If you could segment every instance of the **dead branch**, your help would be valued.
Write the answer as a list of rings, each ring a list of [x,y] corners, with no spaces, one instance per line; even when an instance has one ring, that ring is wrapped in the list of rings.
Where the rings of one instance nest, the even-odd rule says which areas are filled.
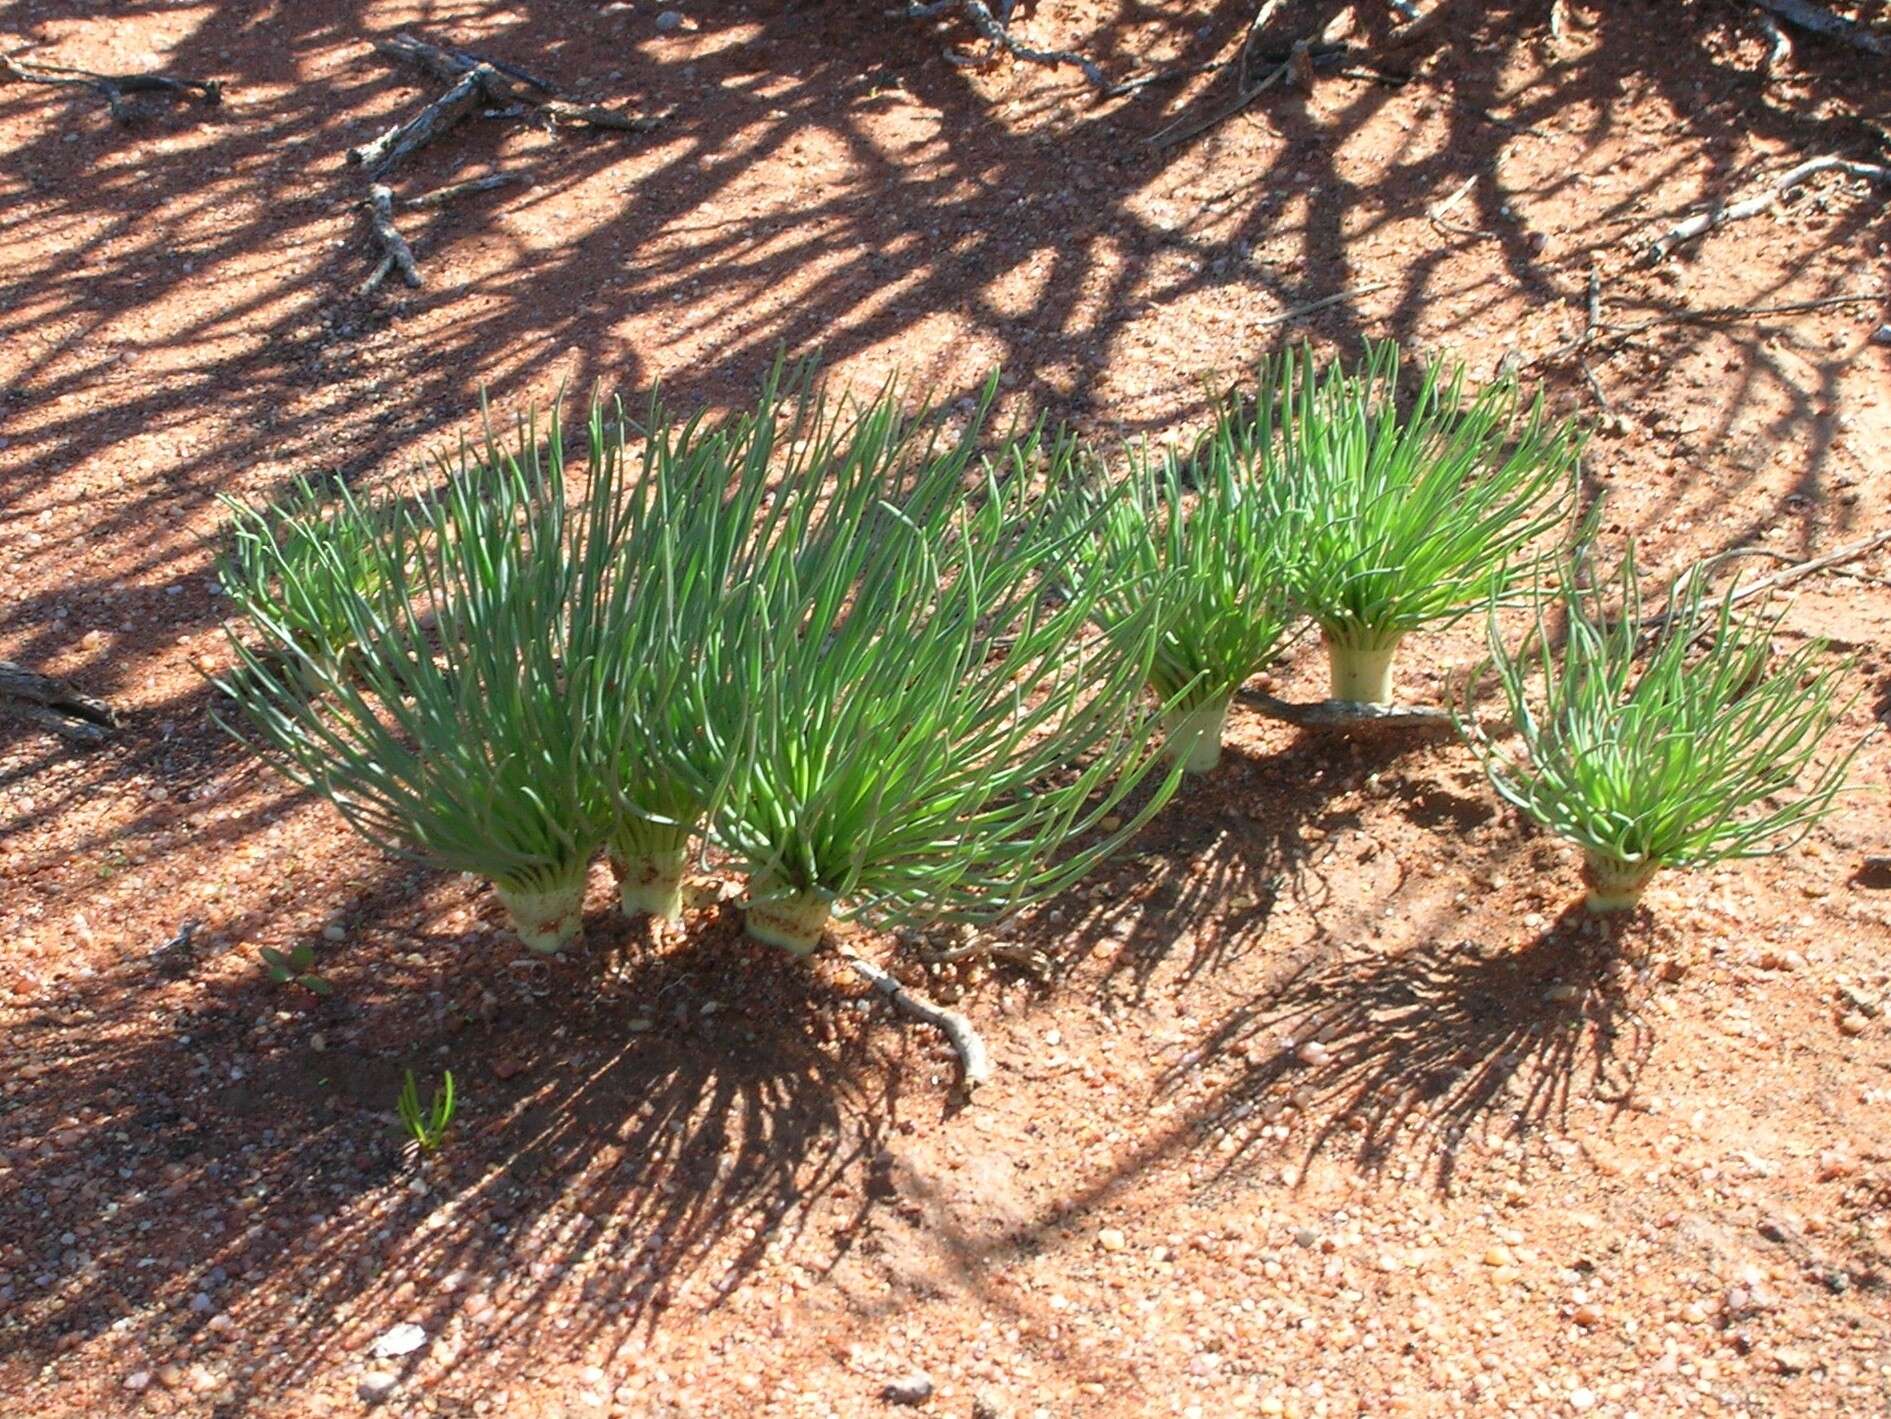
[[[1306,729],[1347,733],[1389,731],[1444,737],[1455,733],[1455,721],[1449,711],[1427,706],[1388,705],[1332,700],[1310,703],[1287,702],[1261,691],[1244,688],[1236,692],[1236,700],[1264,716],[1286,722]]]
[[[20,82],[50,86],[86,88],[103,96],[113,119],[122,122],[129,121],[123,102],[127,95],[150,92],[197,94],[211,107],[220,104],[222,97],[222,81],[181,78],[160,74],[108,75],[85,70],[0,56],[0,83]]]
[[[1579,353],[1604,340],[1611,344],[1619,344],[1640,333],[1669,324],[1707,324],[1813,311],[1849,305],[1891,300],[1891,291],[1870,291],[1851,294],[1767,305],[1716,307],[1678,310],[1629,324],[1598,323],[1574,339],[1520,363],[1518,369],[1526,369],[1557,362]]]
[[[1643,254],[1642,264],[1654,264],[1666,258],[1674,248],[1728,224],[1755,216],[1768,210],[1790,190],[1811,177],[1827,171],[1841,171],[1853,176],[1891,182],[1891,167],[1887,167],[1826,155],[1800,163],[1779,177],[1760,193],[1736,203],[1704,212],[1678,223],[1653,242]]]
[[[393,226],[391,211],[383,211],[374,194],[387,193],[391,205],[410,210],[439,207],[458,197],[493,190],[512,183],[530,181],[522,173],[502,172],[442,186],[420,194],[395,200],[389,190],[378,184],[370,189],[370,197],[360,204],[368,210],[385,253],[374,270],[358,289],[357,295],[366,296],[374,292],[397,266],[396,248],[388,240],[389,234],[407,254],[407,265],[401,267],[403,276],[412,287],[422,284],[410,248]]]
[[[1409,48],[1429,38],[1440,28],[1452,4],[1452,0],[1438,0],[1433,6],[1421,15],[1393,31],[1387,38],[1383,47],[1394,52]]]
[[[1883,56],[1891,55],[1891,36],[1835,14],[1809,0],[1748,0],[1756,7],[1799,29],[1871,54]]]
[[[370,213],[376,236],[386,251],[387,258],[399,269],[408,287],[419,288],[423,282],[410,247],[394,225],[392,213],[392,193],[385,185],[376,184],[370,188]]]
[[[968,1018],[959,1012],[941,1006],[904,986],[886,970],[844,949],[841,954],[847,964],[899,1009],[941,1030],[952,1045],[960,1061],[963,1086],[967,1094],[990,1079],[990,1066],[988,1052],[983,1040]]]
[[[397,205],[405,210],[438,207],[458,197],[493,190],[510,184],[530,181],[524,174],[513,172],[500,172],[447,185],[413,196],[399,199]]]
[[[367,168],[372,175],[384,175],[403,159],[459,123],[487,94],[485,78],[498,72],[486,67],[476,66],[461,77],[444,93],[411,118],[390,128],[368,143],[349,149],[347,156],[349,163]]]
[[[1807,578],[1854,562],[1891,543],[1891,528],[1886,528],[1821,556],[1799,562],[1734,590],[1728,595],[1724,604],[1731,606],[1790,587]],[[1644,621],[1642,632],[1645,643],[1653,640],[1657,634],[1678,619],[1678,611],[1670,609]],[[1742,548],[1723,555],[1729,557],[1746,555],[1754,549]],[[1710,566],[1720,558],[1710,558],[1706,565]]]
[[[1018,943],[976,936],[952,946],[937,948],[919,948],[916,953],[919,959],[928,966],[952,963],[972,958],[1000,961],[1015,965],[1041,978],[1048,978],[1052,965],[1051,958],[1042,949]]]
[[[1239,90],[1236,97],[1221,108],[1195,121],[1171,124],[1145,140],[1159,151],[1176,146],[1193,138],[1241,112],[1268,90],[1288,75],[1289,67],[1285,62],[1273,67],[1261,80]]]
[[[662,125],[670,115],[666,112],[648,115],[630,115],[601,106],[572,102],[559,97],[553,84],[516,66],[488,57],[432,45],[405,33],[374,41],[373,48],[385,57],[413,65],[433,77],[456,85],[478,73],[480,93],[493,106],[517,105],[532,108],[555,119],[616,131],[648,132]]]
[[[0,707],[19,717],[75,742],[92,744],[102,742],[120,722],[111,706],[76,689],[67,681],[32,671],[12,661],[0,660]]]
[[[1479,175],[1474,173],[1444,199],[1429,209],[1426,214],[1428,221],[1435,229],[1445,233],[1477,239],[1498,237],[1498,233],[1458,225],[1447,220],[1448,213],[1473,189]]]
[[[1101,68],[1083,55],[1067,50],[1041,50],[1027,45],[1012,35],[1008,27],[1009,13],[1012,7],[1008,1],[1001,6],[1005,16],[995,15],[984,0],[957,0],[956,7],[983,39],[992,45],[994,52],[1001,52],[1022,61],[1054,67],[1061,66],[1076,66],[1090,84],[1107,94],[1111,87]],[[947,61],[968,66],[984,62],[975,58],[961,57],[948,50]],[[913,9],[923,11],[933,8],[929,6],[909,6],[905,13],[911,18]]]
[[[1165,70],[1158,71],[1112,85],[1104,93],[1104,98],[1118,98],[1161,83],[1177,81],[1218,70],[1226,66],[1227,61],[1217,60]]]
[[[1236,96],[1217,110],[1195,120],[1179,119],[1144,140],[1159,151],[1183,143],[1245,110],[1264,92],[1286,79],[1302,90],[1311,89],[1316,73],[1323,71],[1395,85],[1407,83],[1412,76],[1406,72],[1380,68],[1363,62],[1365,52],[1350,44],[1295,40],[1285,48],[1270,52],[1255,51],[1245,44],[1238,62]],[[1251,85],[1247,80],[1251,59],[1258,58],[1269,66],[1267,72]]]
[[[1601,326],[1601,307],[1602,283],[1599,268],[1591,267],[1588,276],[1585,328],[1580,338],[1581,348],[1586,349]],[[1597,403],[1605,413],[1613,414],[1613,408],[1594,370],[1586,359],[1578,359],[1581,374]]]
[[[1755,546],[1741,546],[1716,555],[1712,560],[1716,563],[1749,557],[1770,560],[1798,572],[1802,565],[1801,561],[1786,553],[1771,548]],[[1831,566],[1815,570],[1829,571],[1838,578],[1863,584],[1891,588],[1891,577],[1881,577],[1839,566]],[[1812,575],[1810,571],[1802,575]]]
[[[1362,284],[1288,309],[1252,322],[1256,328],[1288,323],[1301,317],[1361,295],[1382,289],[1390,283],[1384,281],[1377,281]]]
[[[646,132],[662,124],[669,114],[633,115],[560,98],[551,82],[515,65],[469,52],[433,45],[404,34],[373,41],[376,53],[415,67],[450,86],[413,117],[396,124],[373,139],[348,150],[348,161],[379,178],[407,157],[456,126],[477,108],[496,105],[507,117],[533,112],[602,129]],[[378,183],[369,190],[367,206],[384,255],[357,293],[371,295],[396,268],[411,288],[423,284],[410,248],[393,223],[394,194]],[[400,202],[402,208],[441,206],[459,195],[490,190],[522,177],[503,173],[448,185]]]
[[[1891,528],[1887,528],[1815,558],[1799,562],[1738,589],[1729,597],[1729,603],[1734,604],[1789,587],[1813,575],[1854,562],[1891,543]]]
[[[1771,13],[1763,9],[1756,16],[1769,41],[1769,50],[1763,64],[1763,72],[1769,77],[1782,65],[1790,61],[1794,53],[1790,38]]]

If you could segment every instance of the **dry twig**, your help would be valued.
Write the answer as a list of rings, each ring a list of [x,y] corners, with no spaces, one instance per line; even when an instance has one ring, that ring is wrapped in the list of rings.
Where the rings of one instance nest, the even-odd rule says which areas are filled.
[[[989,1054],[981,1036],[966,1016],[936,1003],[904,986],[886,970],[844,949],[841,954],[847,964],[899,1009],[941,1030],[952,1045],[960,1061],[963,1087],[968,1094],[990,1078]]]
[[[403,279],[410,288],[419,288],[423,283],[411,249],[394,225],[392,213],[392,192],[383,184],[374,184],[369,191],[369,198],[371,218],[377,238],[385,249],[387,259],[400,270]]]
[[[1517,368],[1525,369],[1556,362],[1582,352],[1603,341],[1619,344],[1640,333],[1670,324],[1709,324],[1777,315],[1802,313],[1848,305],[1891,301],[1891,291],[1867,291],[1858,293],[1767,305],[1715,307],[1677,310],[1629,324],[1597,323],[1575,338],[1518,364]]]
[[[1717,207],[1677,223],[1649,245],[1642,258],[1643,264],[1654,264],[1666,258],[1674,248],[1728,224],[1755,216],[1768,210],[1790,190],[1811,177],[1827,171],[1841,171],[1853,176],[1891,182],[1891,167],[1825,155],[1802,162],[1783,174],[1757,195],[1724,207]]]
[[[59,87],[88,88],[104,97],[113,120],[128,121],[123,101],[130,94],[153,92],[197,94],[210,106],[221,104],[222,81],[178,78],[160,74],[109,75],[0,55],[0,83],[19,82]]]
[[[1306,703],[1284,701],[1262,691],[1244,688],[1236,692],[1236,699],[1262,715],[1307,729],[1347,733],[1390,731],[1443,736],[1455,733],[1455,722],[1449,711],[1427,706],[1384,705],[1334,700]]]
[[[116,712],[107,704],[80,691],[66,681],[36,672],[11,661],[0,660],[0,708],[74,742],[95,744],[103,741],[119,722]]]
[[[1151,147],[1161,150],[1178,145],[1193,138],[1244,110],[1265,92],[1287,76],[1290,67],[1283,62],[1270,70],[1268,74],[1252,85],[1243,87],[1234,99],[1219,109],[1194,121],[1173,123],[1146,140]]]
[[[1749,0],[1752,5],[1800,29],[1874,55],[1891,56],[1891,36],[1835,14],[1808,0]]]
[[[422,284],[410,249],[393,226],[391,210],[383,210],[373,194],[389,190],[378,184],[370,189],[370,197],[362,204],[369,212],[385,254],[374,270],[358,290],[359,295],[368,295],[378,288],[397,265],[396,247],[388,241],[388,233],[407,253],[408,265],[402,266],[402,273],[412,287]],[[394,200],[389,192],[390,204],[407,210],[438,207],[457,197],[488,191],[513,183],[527,180],[522,174],[502,172],[446,185],[415,196]]]
[[[996,14],[984,0],[910,0],[904,7],[885,11],[889,17],[910,20],[937,18],[956,9],[991,46],[993,55],[1004,54],[1019,60],[1052,67],[1077,66],[1087,81],[1107,98],[1129,90],[1111,85],[1098,64],[1075,51],[1036,49],[1015,38],[1008,27],[1015,0],[1001,0]],[[976,67],[990,60],[947,50],[947,61],[961,67]]]
[[[454,84],[476,72],[481,72],[480,88],[488,103],[500,107],[519,105],[522,111],[533,109],[551,118],[614,131],[649,132],[661,126],[669,116],[668,112],[635,116],[597,105],[584,104],[563,99],[551,83],[516,66],[489,57],[433,45],[404,33],[373,42],[376,51],[386,57],[414,65],[435,78]]]
[[[502,60],[426,43],[405,33],[374,41],[376,53],[417,67],[450,87],[415,115],[347,152],[349,163],[365,167],[371,176],[383,176],[412,153],[446,133],[482,105],[497,106],[507,117],[535,111],[553,118],[616,131],[648,131],[660,125],[669,115],[628,115],[604,107],[566,101],[549,81]],[[372,294],[395,268],[412,288],[423,284],[411,250],[394,225],[392,213],[396,204],[392,192],[378,183],[370,188],[367,204],[384,255],[357,294]],[[519,178],[503,173],[447,185],[397,204],[404,207],[438,207],[457,196],[489,190]]]
[[[1724,604],[1731,606],[1790,587],[1811,576],[1852,563],[1891,543],[1891,528],[1886,528],[1820,556],[1795,563],[1781,570],[1740,587],[1729,594]],[[1676,619],[1677,612],[1671,609],[1649,619],[1644,624],[1644,637],[1649,639]],[[1745,555],[1754,550],[1741,548],[1724,555],[1728,557]],[[1709,558],[1708,566],[1719,559]]]
[[[352,164],[365,167],[372,175],[384,175],[403,159],[460,123],[487,95],[485,77],[498,75],[490,66],[480,65],[466,72],[448,90],[426,106],[412,118],[393,126],[371,141],[348,150],[347,159]]]
[[[1390,283],[1384,281],[1376,281],[1362,284],[1288,309],[1260,319],[1253,323],[1255,328],[1262,328],[1291,322],[1299,318],[1353,298],[1382,289]]]

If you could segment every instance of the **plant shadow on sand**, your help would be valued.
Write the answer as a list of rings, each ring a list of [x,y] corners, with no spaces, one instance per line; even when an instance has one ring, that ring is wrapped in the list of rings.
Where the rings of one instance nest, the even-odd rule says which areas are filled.
[[[1279,943],[1278,915],[1288,904],[1318,940],[1402,883],[1400,868],[1389,854],[1377,861],[1347,862],[1344,890],[1336,891],[1337,848],[1363,823],[1356,805],[1336,802],[1380,770],[1432,752],[1433,744],[1386,734],[1346,738],[1327,733],[1294,731],[1282,747],[1264,752],[1237,742],[1225,743],[1221,764],[1209,774],[1185,779],[1172,800],[1123,856],[1105,865],[1094,878],[1022,920],[1018,930],[1077,947],[1054,962],[1056,975],[1069,975],[1091,956],[1106,963],[1096,989],[1127,1004],[1147,999],[1159,971],[1176,964],[1181,986],[1212,976],[1251,951],[1275,949]]]
[[[127,1316],[151,1344],[194,1355],[241,1335],[246,1356],[274,1356],[218,1395],[219,1413],[276,1412],[280,1397],[400,1320],[420,1324],[431,1344],[387,1368],[427,1366],[429,1388],[451,1392],[504,1334],[526,1335],[549,1364],[601,1342],[634,1347],[662,1321],[713,1309],[776,1258],[822,1275],[851,1249],[878,1197],[870,1171],[889,1131],[899,1127],[908,1034],[834,1003],[836,977],[741,942],[726,906],[702,912],[685,941],[665,946],[614,913],[592,920],[588,948],[568,960],[534,960],[490,930],[461,934],[413,925],[420,874],[399,868],[351,904],[357,941],[334,957],[334,996],[320,1000],[229,970],[191,942],[73,986],[24,1019],[12,1043],[25,1061],[0,1115],[14,1144],[0,1214],[0,1262],[15,1275],[7,1344],[42,1363]],[[455,1069],[462,1105],[440,1152],[419,1163],[394,1126],[392,1104],[409,1067],[427,1092],[443,1068]],[[87,1025],[132,1010],[169,1017],[163,1029],[123,1034]]]
[[[1227,1136],[1217,1176],[1228,1181],[1284,1152],[1303,1166],[1328,1151],[1350,1155],[1365,1172],[1426,1176],[1442,1191],[1453,1185],[1459,1148],[1477,1133],[1522,1141],[1563,1124],[1578,1097],[1627,1108],[1654,1038],[1639,1006],[1649,983],[1621,948],[1601,934],[1578,903],[1522,946],[1457,939],[1421,944],[1391,956],[1326,950],[1301,958],[1266,996],[1227,1013],[1165,1077],[1158,1093],[1172,1094],[1206,1081],[1207,1099],[1192,1112],[1205,1132]],[[1273,1124],[1288,1124],[1288,1136],[1277,1142],[1259,1131]]]

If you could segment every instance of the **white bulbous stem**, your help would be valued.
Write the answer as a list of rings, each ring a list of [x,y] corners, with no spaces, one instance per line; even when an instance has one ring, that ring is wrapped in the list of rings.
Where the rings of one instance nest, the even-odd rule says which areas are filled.
[[[1583,877],[1587,889],[1585,903],[1590,912],[1603,915],[1627,911],[1637,906],[1649,881],[1659,869],[1659,864],[1644,861],[1626,862],[1592,853],[1585,853]]]
[[[1219,762],[1222,738],[1230,702],[1225,699],[1177,711],[1169,723],[1166,747],[1171,756],[1182,760],[1184,771],[1192,775],[1212,771]]]
[[[752,884],[750,901],[745,911],[745,931],[753,940],[782,949],[795,957],[807,957],[818,948],[832,912],[833,898],[821,890],[798,891],[768,880],[761,880]]]
[[[682,918],[682,885],[693,829],[637,822],[620,830],[608,848],[608,861],[618,886],[621,910],[628,916],[643,914],[672,921]]]
[[[1375,704],[1392,703],[1392,676],[1394,661],[1401,637],[1395,636],[1383,644],[1357,645],[1340,643],[1328,638],[1326,642],[1330,671],[1330,698],[1340,701]]]
[[[587,873],[581,869],[573,879],[559,882],[509,886],[494,882],[494,890],[510,916],[515,932],[530,949],[541,954],[555,954],[577,937],[581,927]]]

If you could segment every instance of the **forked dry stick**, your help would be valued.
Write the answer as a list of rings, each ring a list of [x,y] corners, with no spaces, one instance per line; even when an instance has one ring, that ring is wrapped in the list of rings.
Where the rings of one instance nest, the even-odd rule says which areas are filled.
[[[374,42],[374,49],[383,56],[414,65],[434,77],[455,84],[478,71],[480,87],[487,101],[495,106],[520,105],[534,109],[552,118],[615,131],[648,132],[660,127],[669,117],[668,112],[645,115],[627,114],[598,105],[584,104],[561,99],[550,82],[503,61],[426,43],[404,33]]]
[[[1261,715],[1312,730],[1345,733],[1373,733],[1386,731],[1445,737],[1453,733],[1455,722],[1449,711],[1429,706],[1379,704],[1334,700],[1306,703],[1285,701],[1258,690],[1243,688],[1235,693],[1236,700]]]
[[[400,270],[403,279],[410,288],[418,288],[423,284],[411,248],[395,227],[393,222],[391,190],[382,184],[374,184],[369,191],[369,205],[371,218],[377,238],[385,249],[387,260]]]
[[[393,201],[392,206],[404,209],[421,209],[438,207],[457,197],[488,191],[527,179],[521,173],[501,172],[440,187],[418,195]],[[371,294],[397,266],[394,248],[380,235],[383,220],[392,231],[392,212],[380,213],[371,195],[364,205],[369,209],[386,254],[357,292],[361,295]],[[393,233],[398,240],[401,236],[396,229]],[[378,186],[370,191],[384,190]]]
[[[378,54],[415,66],[449,87],[412,117],[395,124],[371,140],[347,150],[348,162],[366,169],[371,177],[384,176],[413,153],[446,133],[483,105],[497,107],[508,117],[536,111],[552,118],[617,131],[648,131],[660,125],[669,115],[633,115],[560,98],[551,82],[503,60],[430,44],[403,33],[373,42]],[[422,284],[412,251],[393,223],[394,194],[378,183],[369,190],[367,205],[383,256],[357,293],[364,296],[374,292],[396,268],[411,288]],[[397,205],[438,206],[462,194],[488,190],[514,179],[509,173],[449,185]]]
[[[1826,155],[1802,162],[1784,173],[1756,195],[1723,207],[1717,207],[1677,223],[1652,242],[1642,256],[1642,264],[1654,264],[1666,258],[1676,247],[1733,222],[1747,219],[1769,210],[1789,191],[1814,176],[1829,171],[1841,171],[1850,175],[1891,183],[1891,167]]]
[[[365,167],[371,175],[384,175],[403,159],[457,125],[480,103],[489,97],[484,80],[498,72],[481,64],[463,75],[444,93],[411,118],[391,127],[369,142],[347,150],[347,159],[352,164]]]
[[[8,56],[0,56],[0,83],[18,82],[58,87],[87,88],[103,97],[114,120],[127,121],[123,101],[127,95],[154,92],[197,94],[209,107],[221,104],[222,81],[181,78],[158,74],[109,75],[64,66],[40,63]]]
[[[1619,343],[1649,330],[1672,324],[1712,324],[1787,314],[1795,314],[1859,304],[1867,304],[1891,300],[1891,291],[1865,291],[1857,293],[1765,305],[1713,307],[1677,310],[1629,324],[1598,323],[1575,338],[1518,364],[1517,369],[1526,369],[1559,361],[1605,341]]]
[[[1727,596],[1724,604],[1730,606],[1790,587],[1816,574],[1850,564],[1891,543],[1891,528],[1886,528],[1820,556],[1799,562],[1736,589]],[[1658,632],[1674,621],[1676,614],[1673,610],[1649,618],[1644,624],[1645,635]],[[1744,555],[1750,549],[1735,549],[1726,556]],[[1709,558],[1708,566],[1718,559]]]

